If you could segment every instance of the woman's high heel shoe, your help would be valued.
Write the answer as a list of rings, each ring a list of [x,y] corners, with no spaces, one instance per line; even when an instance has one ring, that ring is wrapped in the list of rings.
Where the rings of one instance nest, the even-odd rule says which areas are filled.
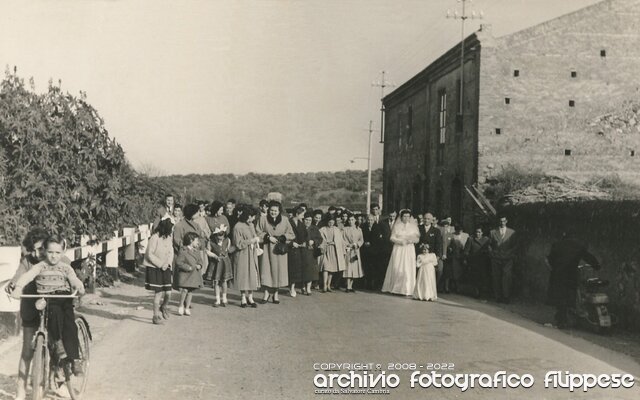
[[[280,304],[280,301],[278,300],[274,298],[276,297],[272,297],[272,300],[273,304]]]

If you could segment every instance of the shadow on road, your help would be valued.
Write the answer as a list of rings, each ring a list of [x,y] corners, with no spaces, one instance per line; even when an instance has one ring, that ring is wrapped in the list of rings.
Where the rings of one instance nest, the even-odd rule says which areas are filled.
[[[469,309],[534,332],[548,339],[553,340],[582,353],[606,362],[617,368],[627,371],[640,377],[640,340],[634,339],[623,333],[614,333],[613,335],[605,336],[578,329],[568,330],[559,330],[555,328],[544,326],[545,321],[551,321],[552,313],[545,317],[545,310],[538,310],[535,316],[530,309],[527,316],[518,309],[527,308],[525,304],[520,303],[501,306],[493,303],[459,295],[453,295],[449,294],[439,298],[437,304],[441,306]],[[608,356],[609,350],[611,350],[628,355],[636,363],[616,362],[613,357]],[[513,318],[514,313],[521,318]],[[576,338],[583,339],[576,342]]]

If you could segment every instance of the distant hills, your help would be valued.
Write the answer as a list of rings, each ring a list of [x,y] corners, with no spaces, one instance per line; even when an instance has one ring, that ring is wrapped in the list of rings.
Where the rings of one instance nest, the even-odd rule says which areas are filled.
[[[352,210],[359,210],[364,211],[366,202],[367,178],[367,171],[347,170],[348,171],[305,173],[270,174],[249,173],[244,175],[222,174],[203,174],[175,175],[156,177],[152,179],[172,192],[179,203],[183,204],[199,199],[210,201],[215,200],[225,201],[230,198],[235,198],[238,202],[256,204],[270,192],[280,192],[283,196],[284,207],[290,207],[301,202],[307,203],[310,207],[323,208],[333,205],[342,206]],[[372,181],[373,201],[375,202],[382,190],[382,169],[372,170]]]

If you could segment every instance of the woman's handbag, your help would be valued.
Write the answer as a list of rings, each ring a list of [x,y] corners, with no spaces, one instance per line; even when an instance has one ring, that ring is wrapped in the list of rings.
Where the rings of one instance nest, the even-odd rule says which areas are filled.
[[[274,251],[273,249],[274,254],[278,255],[282,255],[287,254],[288,250],[288,247],[286,243],[283,243],[279,242],[274,245]]]
[[[317,247],[313,249],[313,257],[316,258],[321,256],[322,254],[323,256],[323,249],[319,247]]]
[[[358,260],[358,253],[356,249],[352,248],[350,251],[350,262],[357,262]]]

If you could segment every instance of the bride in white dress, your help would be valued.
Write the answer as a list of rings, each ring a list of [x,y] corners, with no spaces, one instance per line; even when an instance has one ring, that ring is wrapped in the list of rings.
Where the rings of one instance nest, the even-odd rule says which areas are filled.
[[[416,280],[416,264],[415,243],[418,243],[420,236],[418,225],[415,219],[411,217],[411,211],[406,209],[399,212],[399,217],[393,225],[390,239],[394,245],[381,292],[387,292],[405,295],[413,295]]]

